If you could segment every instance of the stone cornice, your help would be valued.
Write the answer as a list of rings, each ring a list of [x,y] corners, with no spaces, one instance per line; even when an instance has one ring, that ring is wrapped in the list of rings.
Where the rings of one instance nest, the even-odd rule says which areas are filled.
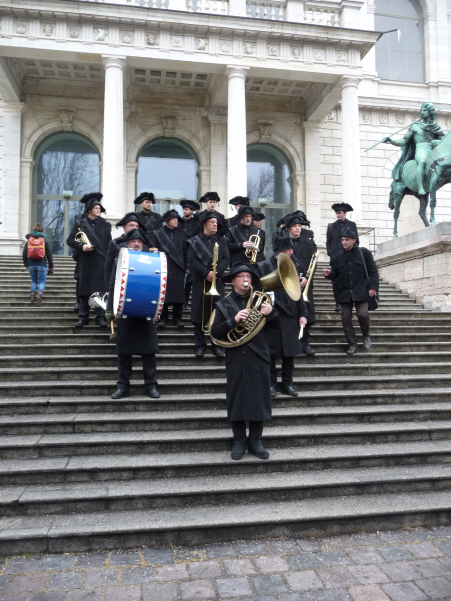
[[[415,248],[402,249],[398,252],[394,251],[380,256],[376,255],[375,260],[378,267],[383,267],[418,259],[447,252],[451,252],[451,236],[443,236],[438,239],[426,245],[422,245]]]

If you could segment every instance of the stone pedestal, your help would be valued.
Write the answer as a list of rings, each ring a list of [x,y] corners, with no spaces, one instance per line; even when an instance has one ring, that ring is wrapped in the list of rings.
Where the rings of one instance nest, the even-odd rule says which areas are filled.
[[[238,195],[247,196],[247,155],[246,132],[246,113],[245,90],[246,68],[227,66],[228,90],[228,111],[227,134],[227,200]]]
[[[451,238],[451,222],[444,222],[437,225],[429,227],[378,245],[377,249],[376,262],[381,277],[403,291],[408,293],[427,308],[437,311],[451,312]]]

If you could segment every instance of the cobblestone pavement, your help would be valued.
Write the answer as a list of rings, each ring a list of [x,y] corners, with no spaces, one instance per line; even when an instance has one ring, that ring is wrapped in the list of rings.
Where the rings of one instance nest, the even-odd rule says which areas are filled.
[[[451,526],[429,529],[421,528],[321,538],[285,539],[206,545],[201,547],[145,548],[123,551],[76,554],[14,556],[0,559],[0,601],[175,601],[213,599],[265,601],[418,601],[433,599],[451,601]]]

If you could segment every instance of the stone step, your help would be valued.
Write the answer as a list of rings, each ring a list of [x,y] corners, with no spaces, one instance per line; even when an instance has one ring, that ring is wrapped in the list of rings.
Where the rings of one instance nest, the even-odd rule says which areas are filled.
[[[79,552],[145,546],[180,545],[184,544],[195,545],[203,543],[287,535],[291,537],[324,535],[342,532],[395,528],[411,523],[418,525],[439,523],[438,515],[446,515],[451,506],[451,496],[447,490],[442,491],[360,495],[318,499],[313,504],[311,499],[284,502],[274,501],[244,505],[240,504],[238,513],[236,504],[200,507],[89,513],[36,516],[5,517],[0,520],[0,551],[3,555],[26,553],[56,553],[64,551]]]
[[[187,452],[192,451],[229,450],[231,442],[231,431],[229,427],[213,429],[194,429],[159,431],[105,432],[97,433],[69,434],[3,435],[0,441],[0,458],[4,459],[98,455]],[[268,448],[299,447],[319,445],[350,444],[362,444],[440,440],[451,440],[451,420],[433,420],[423,422],[363,423],[353,424],[347,423],[314,425],[274,426],[265,429],[265,444]]]
[[[163,411],[126,411],[116,412],[60,413],[4,415],[0,424],[0,434],[6,436],[10,435],[79,434],[122,432],[159,432],[171,430],[228,428],[226,409],[180,410],[176,404],[168,404]],[[451,420],[451,403],[443,403],[402,404],[394,407],[390,405],[333,407],[308,407],[304,406],[278,407],[273,408],[272,420],[266,427],[265,432],[274,427],[302,425],[360,424],[417,421],[427,422],[433,420],[443,421]]]

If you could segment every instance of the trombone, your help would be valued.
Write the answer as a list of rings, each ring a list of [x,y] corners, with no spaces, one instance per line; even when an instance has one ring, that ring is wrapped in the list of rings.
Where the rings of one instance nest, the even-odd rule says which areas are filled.
[[[211,299],[210,316],[213,310],[213,296],[220,296],[220,294],[216,288],[216,273],[219,251],[219,246],[217,242],[216,242],[213,249],[213,261],[212,270],[213,274],[210,289],[207,293],[206,290],[206,280],[204,280],[203,289],[202,317],[202,331],[205,333],[209,333],[208,322],[205,326],[204,315],[205,317],[205,297],[210,295]]]
[[[256,260],[257,254],[259,250],[260,240],[260,235],[259,237],[260,230],[258,230],[258,233],[250,236],[249,241],[252,245],[252,247],[248,247],[245,252],[245,256],[249,259],[249,263],[256,264]]]
[[[308,293],[315,270],[319,255],[319,251],[316,251],[312,256],[306,275],[307,279],[307,283],[304,289],[303,295],[303,299],[305,302],[309,302],[308,297]]]

